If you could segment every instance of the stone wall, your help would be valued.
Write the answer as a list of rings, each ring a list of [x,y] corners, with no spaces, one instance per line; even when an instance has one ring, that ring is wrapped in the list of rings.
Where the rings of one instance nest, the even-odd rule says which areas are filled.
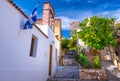
[[[106,72],[105,69],[80,69],[79,71],[80,79],[85,80],[85,79],[92,80],[106,80],[107,78]]]
[[[112,59],[114,60],[112,60],[114,64],[118,69],[119,71],[120,69],[120,60],[119,60],[115,58]]]
[[[111,45],[110,48],[110,50],[111,54],[110,52],[112,60],[114,64],[118,69],[119,71],[120,69],[120,57],[116,56],[115,49],[115,47],[114,49]]]
[[[111,60],[111,57],[109,47],[105,47],[102,51],[101,49],[101,55],[100,53],[101,60]]]

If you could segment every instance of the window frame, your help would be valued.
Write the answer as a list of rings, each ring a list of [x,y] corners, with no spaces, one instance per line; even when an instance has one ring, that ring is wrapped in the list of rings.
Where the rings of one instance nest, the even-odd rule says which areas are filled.
[[[33,34],[31,40],[30,51],[29,56],[32,57],[36,57],[37,48],[38,38],[34,35]]]

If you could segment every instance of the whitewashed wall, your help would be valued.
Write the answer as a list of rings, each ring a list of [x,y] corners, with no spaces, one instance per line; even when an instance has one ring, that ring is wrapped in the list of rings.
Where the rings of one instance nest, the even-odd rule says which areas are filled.
[[[46,81],[46,80],[48,76],[49,58],[49,47],[51,43],[51,41],[55,41],[55,43],[53,45],[53,52],[52,73],[54,73],[57,65],[56,64],[55,57],[56,59],[55,49],[57,46],[57,41],[52,30],[48,30],[50,31],[49,34],[50,37],[46,38],[43,34],[34,27],[33,28],[33,29],[24,30],[20,32],[20,27],[25,21],[26,20],[24,16],[20,13],[9,3],[5,0],[0,0],[0,56],[0,81]],[[34,35],[38,38],[38,42],[37,49],[36,57],[31,57],[29,56],[31,43],[32,35]]]
[[[52,60],[53,58],[52,63],[52,67],[53,71],[52,69],[52,74],[56,73],[55,72],[55,70],[57,66],[55,65],[57,65],[56,56],[56,50],[58,46],[58,41],[55,36],[53,31],[49,26],[48,29],[48,35],[50,42],[51,44],[52,42],[53,48],[53,56]],[[57,55],[57,57],[58,57],[58,56]]]

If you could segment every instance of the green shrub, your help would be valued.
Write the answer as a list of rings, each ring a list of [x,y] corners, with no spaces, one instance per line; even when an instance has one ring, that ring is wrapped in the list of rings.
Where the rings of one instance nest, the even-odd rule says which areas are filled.
[[[76,54],[74,55],[77,62],[81,64],[83,67],[88,68],[92,67],[89,62],[86,56],[82,51],[80,54]],[[95,56],[95,58],[93,60],[93,67],[96,68],[101,68],[100,59],[99,61],[99,56]]]
[[[100,63],[98,55],[97,57],[96,55],[93,61],[94,63],[94,68],[101,68],[101,64]]]
[[[87,58],[84,53],[81,52],[79,55],[79,57],[78,62],[83,66],[87,68],[91,67],[90,66],[89,61],[88,62]]]
[[[78,62],[79,58],[79,54],[75,53],[74,56],[77,62]]]

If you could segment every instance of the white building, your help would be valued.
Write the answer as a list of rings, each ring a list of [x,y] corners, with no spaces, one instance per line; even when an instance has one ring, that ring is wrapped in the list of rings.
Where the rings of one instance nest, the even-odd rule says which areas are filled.
[[[45,24],[43,25],[39,25],[39,26],[34,24],[33,28],[31,29],[23,30],[21,31],[20,27],[24,24],[28,17],[14,4],[11,0],[0,0],[0,56],[0,81],[46,81],[46,79],[50,76],[54,75],[55,70],[57,66],[57,50],[58,40],[55,35],[53,26],[52,21],[47,21],[52,24],[44,23]],[[48,9],[50,13],[46,15],[52,15],[53,15],[52,17],[54,21],[54,14],[53,13],[54,11],[50,3],[44,3],[44,9],[45,7],[45,6],[49,6],[50,9]],[[45,11],[46,9],[43,10],[43,15],[48,12]],[[45,23],[47,20],[48,19],[44,20],[45,17],[43,16],[43,19]],[[51,19],[50,16],[48,16],[49,18],[50,19]]]

